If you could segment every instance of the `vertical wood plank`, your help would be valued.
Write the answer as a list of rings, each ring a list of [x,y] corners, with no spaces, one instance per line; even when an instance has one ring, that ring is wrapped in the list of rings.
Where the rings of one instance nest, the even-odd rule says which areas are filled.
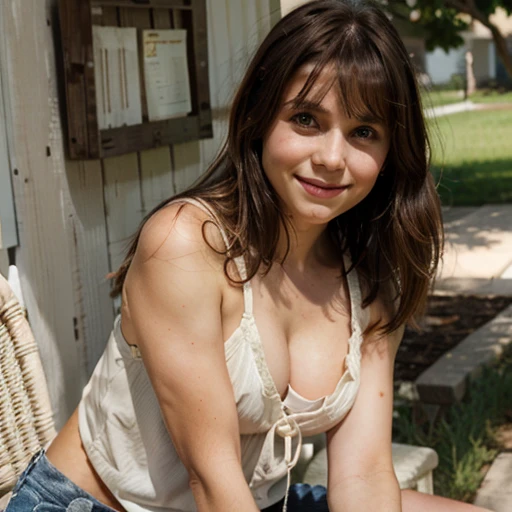
[[[178,144],[173,146],[174,156],[174,172],[173,170],[174,186],[175,192],[178,193],[184,190],[197,180],[204,170],[201,165],[200,148],[199,142],[194,141],[188,143]]]
[[[74,158],[87,158],[91,155],[99,156],[100,147],[100,141],[96,105],[96,95],[94,71],[94,62],[90,0],[60,0],[59,5],[60,32],[61,32],[67,106],[67,117],[69,144],[69,153]]]
[[[257,15],[257,19],[258,41],[261,42],[266,36],[272,27],[272,23],[271,6],[269,0],[261,0],[254,3],[256,9]]]
[[[0,274],[5,278],[9,277],[8,276],[9,263],[8,258],[7,250],[3,249],[0,249]]]
[[[95,365],[102,353],[114,321],[114,309],[112,300],[109,296],[110,284],[106,278],[109,268],[102,172],[100,160],[80,161],[68,161],[66,163],[66,168],[71,196],[75,211],[74,234],[77,256],[74,274],[75,286],[81,290],[83,303],[81,303],[83,326],[84,350],[83,359],[88,377],[92,372]]]
[[[142,197],[144,212],[146,214],[163,201],[172,196],[175,192],[173,181],[172,158],[172,147],[167,146],[148,151],[144,151],[140,153],[141,178]],[[152,24],[154,29],[171,29],[173,24],[172,19],[172,12],[167,9],[152,9]]]
[[[169,147],[164,147],[140,152],[141,185],[143,216],[163,201],[174,194],[174,189],[172,175],[172,170],[171,157]]]
[[[101,16],[99,16],[100,24],[103,26],[118,26],[118,13],[117,8],[113,7],[101,7]]]
[[[133,27],[140,29],[138,35],[139,57],[139,67],[141,90],[142,116],[144,122],[148,122],[148,111],[145,86],[144,73],[144,66],[143,55],[141,51],[142,46],[140,30],[153,28],[151,26],[151,13],[149,9],[125,8],[119,8],[119,19],[121,27]]]
[[[143,215],[142,196],[140,186],[138,156],[135,152],[124,155],[103,160],[104,184],[104,192],[110,262],[109,266],[111,271],[117,270],[123,259],[130,240],[141,222]]]
[[[6,118],[4,110],[4,88],[0,72],[0,249],[4,249],[16,246],[18,243],[15,209],[11,177],[11,168],[9,159]]]
[[[81,291],[75,285],[73,273],[76,268],[73,226],[74,214],[65,171],[63,149],[64,145],[58,94],[52,26],[57,20],[52,16],[56,6],[56,0],[31,1],[7,0],[0,3],[1,72],[7,83],[9,94],[6,102],[11,128],[10,144],[12,165],[19,171],[13,180],[18,219],[20,245],[16,252],[16,261],[20,274],[21,284],[32,327],[40,349],[57,426],[61,427],[78,403],[85,378],[85,372],[80,358],[82,343],[79,330],[81,319]]]
[[[226,29],[227,21],[227,11],[225,1],[215,3],[214,0],[209,0],[207,4],[209,63],[210,61],[210,83],[212,108],[216,116],[216,109],[225,107],[230,103],[233,93],[233,82],[231,74],[230,56],[232,50],[229,38],[229,33]]]
[[[153,22],[152,24],[154,29],[169,29],[173,28],[173,20],[172,11],[165,9],[152,9],[152,16]]]

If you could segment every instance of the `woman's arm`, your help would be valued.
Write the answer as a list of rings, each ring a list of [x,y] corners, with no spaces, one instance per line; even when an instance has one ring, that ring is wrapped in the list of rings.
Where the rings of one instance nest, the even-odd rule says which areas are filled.
[[[345,419],[328,434],[328,499],[331,512],[401,512],[401,494],[392,463],[391,437],[393,402],[393,369],[395,356],[403,334],[403,328],[391,334],[381,337],[373,335],[363,343],[362,352],[360,388],[353,406]],[[375,317],[383,309],[373,303],[371,316]]]
[[[206,215],[196,207],[172,205],[158,212],[144,227],[137,250],[123,289],[123,306],[122,327],[129,343],[138,345],[149,376],[159,401],[165,423],[178,454],[189,474],[191,487],[199,512],[258,511],[242,472],[237,412],[233,391],[225,361],[221,311],[223,293],[228,286],[223,270],[224,257],[208,246],[203,239],[202,228]],[[204,227],[215,247],[224,250],[218,231],[210,222]]]

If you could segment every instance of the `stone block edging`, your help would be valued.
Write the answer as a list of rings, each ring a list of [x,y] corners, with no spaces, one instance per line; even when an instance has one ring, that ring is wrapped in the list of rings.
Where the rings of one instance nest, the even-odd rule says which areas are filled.
[[[484,366],[489,365],[500,357],[506,347],[512,343],[512,304],[483,326],[475,331],[459,343],[456,347],[445,354],[435,363],[422,373],[415,382],[420,401],[427,404],[448,405],[461,401],[466,391],[469,378],[478,376]]]

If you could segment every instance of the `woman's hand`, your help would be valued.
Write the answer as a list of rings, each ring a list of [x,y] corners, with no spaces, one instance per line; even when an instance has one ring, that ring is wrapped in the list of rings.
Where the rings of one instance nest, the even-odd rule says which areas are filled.
[[[221,313],[223,293],[229,285],[223,271],[224,256],[215,251],[225,251],[218,229],[211,222],[205,223],[204,230],[214,249],[205,242],[203,235],[203,222],[210,219],[195,206],[175,204],[164,208],[150,219],[144,228],[123,289],[122,330],[129,343],[137,345],[157,396],[165,423],[177,452],[189,473],[190,483],[199,512],[258,511],[242,472],[237,411],[232,387],[225,360]]]

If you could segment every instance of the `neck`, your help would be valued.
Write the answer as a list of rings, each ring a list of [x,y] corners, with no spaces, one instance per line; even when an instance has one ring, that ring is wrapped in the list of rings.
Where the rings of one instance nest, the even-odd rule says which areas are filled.
[[[289,248],[284,265],[295,268],[296,270],[303,271],[310,267],[321,265],[329,265],[333,263],[333,248],[327,232],[327,225],[316,225],[305,228],[289,227]],[[284,227],[281,227],[281,234],[278,247],[278,253],[281,258],[284,256],[286,249],[286,236]]]

